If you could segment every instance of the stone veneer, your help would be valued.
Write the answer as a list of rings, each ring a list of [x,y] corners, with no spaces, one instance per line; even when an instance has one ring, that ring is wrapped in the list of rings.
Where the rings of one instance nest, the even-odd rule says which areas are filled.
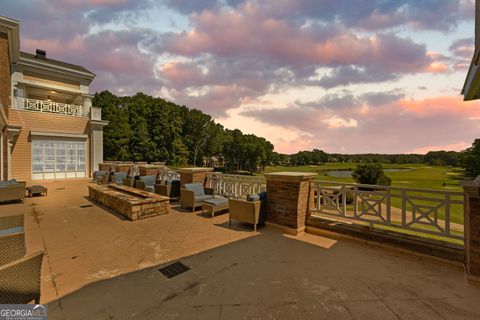
[[[297,172],[279,172],[275,173],[265,174],[266,179],[267,201],[267,222],[289,228],[294,233],[298,233],[304,231],[309,205],[310,181],[316,177],[317,173]]]
[[[117,172],[128,173],[130,169],[133,165],[134,164],[119,164],[115,166],[115,172]]]
[[[181,187],[182,187],[186,184],[191,183],[202,183],[204,186],[206,182],[206,177],[208,173],[213,171],[213,168],[201,167],[197,168],[183,168],[179,170],[180,174]]]
[[[144,191],[137,189],[124,186],[91,184],[89,187],[89,198],[94,201],[111,209],[121,215],[124,216],[133,221],[154,216],[161,215],[169,213],[169,198],[157,194]]]
[[[465,249],[465,262],[467,274],[468,277],[475,280],[480,280],[480,183],[473,181],[466,181],[462,183],[465,193],[464,218]]]
[[[100,171],[104,171],[109,172],[113,166],[111,165],[113,164],[105,163],[100,163],[99,165],[99,169]]]
[[[141,176],[153,175],[155,176],[157,175],[159,171],[161,171],[165,170],[165,165],[142,165],[144,166],[139,166],[139,172]]]

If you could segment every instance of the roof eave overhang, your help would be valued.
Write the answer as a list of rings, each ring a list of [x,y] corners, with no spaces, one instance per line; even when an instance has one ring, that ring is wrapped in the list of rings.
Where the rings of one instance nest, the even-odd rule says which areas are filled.
[[[464,85],[461,92],[464,96],[464,101],[476,100],[480,98],[480,71],[478,65],[480,55],[480,51],[473,56],[472,61],[468,70]]]
[[[9,52],[10,62],[12,64],[17,62],[19,58],[20,40],[19,35],[19,22],[15,20],[6,17],[0,16],[0,31],[6,33],[8,37]]]
[[[32,59],[24,57],[19,57],[18,64],[21,66],[37,70],[38,72],[49,73],[49,74],[54,73],[54,74],[70,78],[82,79],[86,79],[90,82],[95,78],[95,74],[89,72],[85,72],[53,64],[43,61],[36,59]]]

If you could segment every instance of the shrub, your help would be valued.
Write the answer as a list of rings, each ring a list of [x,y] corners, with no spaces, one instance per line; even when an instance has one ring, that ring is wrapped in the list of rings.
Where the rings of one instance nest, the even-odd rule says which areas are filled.
[[[383,173],[377,181],[378,186],[379,185],[386,186],[390,186],[391,184],[391,178],[384,174]]]
[[[391,185],[391,179],[385,175],[381,163],[368,163],[366,164],[361,164],[357,165],[356,169],[352,172],[352,176],[354,180],[358,183],[363,184],[369,184],[374,185],[378,184],[383,185]]]
[[[468,177],[474,178],[480,175],[480,139],[476,139],[470,148],[463,151],[462,156],[462,163],[466,170],[465,172]]]

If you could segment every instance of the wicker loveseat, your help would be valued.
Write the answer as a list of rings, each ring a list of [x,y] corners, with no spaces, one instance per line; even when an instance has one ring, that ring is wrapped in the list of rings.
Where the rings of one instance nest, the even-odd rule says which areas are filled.
[[[0,202],[6,202],[10,201],[21,200],[23,201],[25,197],[26,183],[24,182],[18,182],[15,180],[12,180],[8,181],[0,181]]]
[[[258,230],[257,229],[257,225],[266,222],[266,211],[267,203],[266,196],[261,193],[259,196],[247,197],[248,200],[242,199],[229,199],[229,224],[231,225],[232,219],[237,220],[254,225],[254,231]]]
[[[30,255],[26,255],[25,236],[23,231],[24,219],[23,215],[10,216],[0,217],[0,304],[24,304],[33,301],[38,304],[40,300],[40,290],[41,268],[44,252],[37,252]]]
[[[195,208],[201,206],[202,201],[210,199],[214,197],[214,188],[206,188],[200,183],[191,183],[189,184],[185,184],[183,189],[181,187],[181,196],[180,200],[181,208],[192,208],[192,212],[195,211]]]

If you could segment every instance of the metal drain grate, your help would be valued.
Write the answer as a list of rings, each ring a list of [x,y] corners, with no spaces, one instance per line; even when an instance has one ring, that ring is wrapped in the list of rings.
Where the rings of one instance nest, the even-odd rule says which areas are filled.
[[[81,205],[80,208],[84,208],[93,207],[93,205],[89,204],[87,205]]]
[[[174,263],[160,269],[159,270],[165,277],[170,278],[174,277],[187,271],[191,269],[190,268],[182,263],[182,262],[179,261]]]

